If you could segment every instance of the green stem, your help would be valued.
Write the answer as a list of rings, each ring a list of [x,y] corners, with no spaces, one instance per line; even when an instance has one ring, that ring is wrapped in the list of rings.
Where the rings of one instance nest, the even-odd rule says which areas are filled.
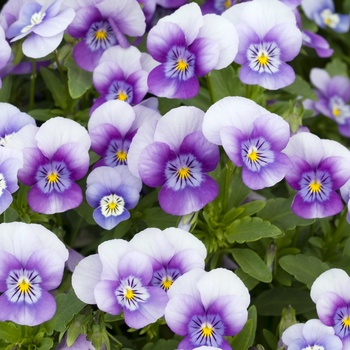
[[[37,75],[36,68],[36,62],[34,59],[32,62],[32,71],[30,85],[30,95],[29,106],[29,110],[33,110],[34,109],[35,99],[35,83]]]
[[[229,159],[228,162],[226,164],[226,171],[224,185],[222,190],[224,194],[223,197],[222,212],[225,213],[226,213],[228,209],[228,205],[230,193],[229,188],[230,188],[231,178],[235,167],[231,161]]]
[[[212,104],[216,102],[216,98],[215,97],[213,88],[210,76],[210,74],[209,72],[206,76],[206,82],[210,97],[211,103]]]

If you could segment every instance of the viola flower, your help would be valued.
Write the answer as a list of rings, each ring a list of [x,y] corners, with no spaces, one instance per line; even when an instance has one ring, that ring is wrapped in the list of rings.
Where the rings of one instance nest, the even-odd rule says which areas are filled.
[[[8,142],[16,132],[17,132],[26,125],[36,125],[35,120],[29,115],[20,111],[18,108],[8,103],[0,103],[0,109],[1,113],[0,122],[0,146],[6,146]]]
[[[59,240],[55,234],[40,225],[34,224],[28,224],[17,222],[0,224],[0,257],[1,263],[0,286],[0,321],[12,321],[22,325],[35,326],[51,319],[55,313],[56,309],[56,305],[54,297],[49,293],[60,285],[62,279],[64,268],[64,263],[68,257],[68,252],[63,243]]]
[[[342,341],[335,334],[333,328],[325,325],[319,320],[315,319],[311,319],[304,323],[295,324],[291,326],[284,331],[282,335],[282,339],[283,343],[287,346],[287,350],[309,350],[313,349],[315,350],[319,349],[328,350],[342,350],[343,346]]]
[[[152,109],[139,105],[132,107],[128,104],[118,100],[109,100],[97,108],[92,114],[88,123],[88,131],[92,142],[91,146],[92,150],[102,158],[94,166],[106,166],[113,167],[123,165],[127,165],[127,160],[129,148],[133,138],[140,126],[144,123],[148,123],[153,119],[157,121],[161,118],[159,113]]]
[[[89,175],[87,179],[87,184],[86,197],[88,204],[94,208],[93,216],[98,225],[107,230],[112,229],[122,221],[126,220],[131,216],[128,210],[135,207],[139,200],[140,192],[142,187],[142,183],[140,179],[131,174],[127,167],[120,167],[112,168],[103,166],[93,170]]]
[[[38,130],[34,127],[30,125],[23,128],[12,137],[11,142],[11,147],[16,147],[22,150],[23,154],[24,162],[23,168],[19,169],[18,176],[19,180],[24,184],[32,187],[29,191],[27,200],[31,209],[39,213],[50,214],[63,212],[76,207],[82,202],[82,190],[75,182],[86,175],[89,165],[89,156],[88,152],[91,142],[88,134],[86,130],[76,122],[61,117],[57,117],[49,120],[42,125]]]
[[[117,315],[124,311],[125,323],[130,327],[138,329],[153,323],[159,318],[163,316],[165,307],[168,301],[167,293],[158,287],[148,285],[152,281],[153,271],[151,258],[147,255],[134,250],[129,242],[119,239],[114,239],[100,244],[98,248],[98,254],[92,255],[84,259],[79,263],[74,272],[72,278],[72,285],[75,292],[79,299],[88,304],[97,304],[99,309],[113,315]]]
[[[343,344],[342,349],[348,349],[350,345],[350,299],[349,295],[350,279],[347,273],[340,269],[333,268],[323,273],[316,279],[311,287],[311,299],[315,302],[318,316],[322,323],[329,327],[333,327],[336,336],[340,338]]]
[[[119,45],[108,49],[101,57],[98,65],[93,73],[93,82],[96,89],[101,96],[96,99],[91,109],[91,113],[100,105],[109,100],[120,100],[132,105],[139,104],[142,100],[148,91],[147,80],[148,72],[144,63],[144,59],[141,53],[136,47],[122,48]]]
[[[335,31],[340,33],[344,33],[349,30],[350,22],[350,18],[348,14],[339,14],[335,12],[334,4],[332,0],[317,0],[319,1],[311,0],[302,0],[301,5],[302,9],[307,17],[312,20],[321,28],[330,28]]]
[[[312,83],[316,88],[316,93],[318,97],[318,101],[313,101],[312,108],[317,112],[335,121],[338,125],[338,129],[341,134],[350,138],[350,81],[348,78],[341,76],[336,76],[330,77],[327,71],[319,68],[313,68],[310,73],[310,79]]]
[[[33,58],[42,58],[52,52],[58,47],[62,40],[64,32],[75,16],[75,12],[72,8],[61,6],[62,1],[58,0],[49,0],[43,5],[35,1],[28,1],[23,3],[19,11],[17,19],[6,29],[6,37],[13,42],[21,39],[27,37],[24,41],[22,47],[23,53],[27,56]]]
[[[247,320],[248,316],[247,308],[250,302],[250,296],[248,290],[243,283],[232,271],[221,268],[206,272],[203,270],[195,269],[179,277],[168,292],[169,300],[165,310],[165,319],[167,324],[174,333],[179,335],[185,337],[180,343],[178,349],[190,350],[203,346],[207,346],[216,347],[225,350],[231,350],[231,346],[225,340],[224,336],[232,336],[240,332]]]
[[[195,268],[204,269],[205,259],[207,253],[204,244],[189,232],[176,228],[168,228],[163,231],[156,228],[148,228],[136,234],[131,240],[130,243],[135,249],[152,257],[153,259],[153,276],[150,284],[162,288],[167,292],[178,277]]]
[[[185,215],[199,210],[214,199],[218,193],[218,184],[206,173],[215,169],[219,160],[219,148],[206,140],[202,132],[202,127],[204,112],[195,107],[187,107],[183,106],[171,110],[160,119],[155,128],[154,135],[149,136],[150,141],[148,145],[143,142],[136,141],[135,146],[138,150],[133,151],[133,156],[138,159],[138,166],[134,175],[139,175],[144,183],[151,187],[162,186],[158,198],[161,208],[166,212],[173,215]],[[133,139],[148,138],[141,134],[141,127]],[[133,171],[134,167],[128,167]]]
[[[303,45],[310,47],[314,49],[319,57],[324,58],[325,58],[329,57],[333,55],[334,50],[330,48],[329,44],[326,39],[319,35],[310,31],[304,30],[302,31],[303,39]]]
[[[205,75],[214,69],[221,69],[231,64],[237,52],[238,38],[235,29],[231,23],[219,16],[214,14],[203,16],[199,7],[195,2],[181,7],[172,14],[160,19],[156,25],[150,31],[147,40],[148,51],[155,60],[159,62],[158,66],[153,69],[148,76],[149,91],[159,97],[178,98],[191,98],[197,95],[199,88],[198,78]],[[214,26],[215,31],[211,30]]]
[[[295,74],[293,68],[286,63],[292,60],[296,57],[300,50],[302,42],[302,35],[296,24],[296,19],[293,10],[281,2],[276,0],[269,1],[263,0],[256,0],[254,1],[238,4],[225,11],[222,16],[234,24],[237,30],[239,38],[239,43],[238,52],[235,59],[235,62],[242,65],[239,74],[241,81],[246,84],[257,84],[267,89],[274,90],[282,88],[291,84],[295,79]]]
[[[5,33],[2,27],[0,25],[0,70],[5,69],[9,62],[11,58],[11,48],[7,41],[5,37]],[[0,89],[2,86],[2,81],[0,76]]]
[[[242,97],[226,97],[216,103],[210,107],[205,115],[203,125],[203,132],[206,138],[211,142],[218,145],[222,145],[229,158],[236,166],[243,167],[242,176],[243,182],[250,188],[255,190],[273,186],[284,178],[291,165],[289,159],[282,151],[286,147],[290,134],[289,124],[279,116],[269,112],[252,101]]]
[[[236,4],[238,0],[206,0],[201,6],[201,10],[203,14],[215,13],[216,14],[220,15],[229,8]]]
[[[68,33],[73,37],[77,39],[83,39],[73,48],[73,56],[78,66],[83,69],[88,71],[92,71],[96,68],[101,57],[104,51],[113,46],[118,45],[125,48],[130,45],[125,36],[135,37],[142,36],[145,31],[145,17],[140,7],[139,3],[135,0],[104,0],[100,1],[96,0],[83,1],[83,6],[76,6],[76,15],[74,20],[68,28]]]
[[[345,184],[350,177],[350,154],[348,149],[337,142],[332,140],[323,140],[310,133],[302,132],[291,137],[289,142],[284,151],[287,154],[293,165],[286,175],[286,181],[292,188],[298,191],[292,203],[292,209],[295,214],[304,218],[321,218],[334,215],[340,212],[343,208],[343,203],[340,196],[336,191]]]

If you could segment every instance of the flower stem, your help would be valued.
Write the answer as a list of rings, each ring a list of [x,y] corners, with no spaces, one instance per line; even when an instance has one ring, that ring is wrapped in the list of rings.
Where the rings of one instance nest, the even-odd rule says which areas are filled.
[[[29,106],[29,110],[33,110],[34,109],[35,99],[35,83],[37,75],[36,68],[36,62],[34,59],[32,62],[32,71],[30,85],[30,95]]]
[[[210,97],[211,103],[212,104],[216,102],[216,98],[215,97],[213,88],[210,76],[211,73],[208,73],[206,76],[206,82]]]

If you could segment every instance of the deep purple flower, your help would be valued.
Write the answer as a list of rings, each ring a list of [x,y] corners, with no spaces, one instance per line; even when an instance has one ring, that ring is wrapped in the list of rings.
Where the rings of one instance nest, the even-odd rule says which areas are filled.
[[[342,341],[335,334],[333,328],[325,325],[320,321],[316,319],[310,319],[305,324],[303,323],[294,324],[285,330],[282,335],[282,339],[283,343],[287,346],[287,350],[342,350],[343,346]]]
[[[272,186],[283,179],[291,165],[286,155],[282,151],[287,144],[290,136],[290,131],[288,123],[279,116],[269,112],[252,101],[242,97],[226,97],[216,103],[210,107],[205,115],[203,125],[203,132],[206,138],[211,142],[218,145],[222,145],[225,151],[233,163],[238,166],[243,168],[242,174],[243,182],[249,187],[253,189],[260,189]]]
[[[79,299],[89,304],[97,304],[99,309],[113,315],[117,315],[124,311],[125,322],[129,327],[136,328],[142,328],[154,322],[159,318],[163,316],[165,307],[168,301],[167,293],[159,287],[149,285],[153,275],[153,271],[151,258],[147,255],[133,249],[129,242],[119,239],[116,239],[100,244],[98,248],[98,254],[92,255],[84,259],[79,263],[72,276],[72,285]]]
[[[207,346],[218,347],[224,350],[230,350],[232,349],[223,336],[231,336],[237,334],[243,327],[247,320],[248,315],[247,308],[250,302],[250,296],[248,290],[240,279],[231,271],[221,268],[206,272],[199,269],[195,269],[179,277],[168,292],[169,297],[169,301],[165,310],[165,320],[172,331],[176,334],[185,337],[179,344],[179,349],[190,350],[202,346]]]
[[[233,25],[221,17],[214,14],[203,16],[199,7],[195,2],[183,6],[172,14],[161,19],[150,31],[147,40],[147,48],[152,57],[160,64],[149,73],[148,82],[150,92],[160,97],[177,98],[190,98],[196,96],[199,90],[198,77],[203,76],[214,69],[221,69],[229,65],[233,60],[237,52],[238,40],[237,34]]]
[[[143,35],[145,31],[145,17],[140,7],[139,3],[135,0],[104,0],[100,1],[96,0],[90,0],[84,2],[82,6],[75,6],[76,10],[76,15],[74,21],[68,28],[68,33],[75,38],[82,39],[74,48],[73,52],[73,56],[79,67],[92,72],[98,64],[100,58],[105,50],[113,46],[118,45],[126,48],[130,45],[125,36],[137,37]]]
[[[342,33],[349,31],[350,22],[350,18],[348,14],[339,14],[335,13],[335,10],[333,0],[302,0],[301,6],[306,16],[310,19],[314,21],[320,28],[324,28],[328,27],[337,32]]]
[[[206,173],[215,169],[219,160],[219,154],[218,147],[206,140],[202,132],[202,127],[204,112],[195,107],[183,107],[173,109],[163,116],[156,126],[153,134],[147,136],[143,134],[145,130],[142,126],[135,136],[131,146],[135,150],[129,153],[129,161],[131,155],[137,159],[137,168],[129,167],[136,176],[140,176],[143,182],[149,186],[154,187],[162,186],[158,197],[160,206],[165,212],[175,215],[185,215],[199,210],[214,199],[218,193],[218,184]],[[152,126],[148,126],[149,131],[153,132]],[[148,144],[143,140],[148,139]]]
[[[238,32],[239,38],[239,46],[235,61],[242,65],[239,76],[243,83],[248,84],[257,84],[267,89],[275,90],[284,87],[293,83],[295,76],[294,70],[286,62],[293,60],[300,50],[302,42],[302,36],[300,30],[297,28],[295,15],[291,9],[279,1],[275,0],[270,1],[262,0],[257,0],[235,5],[224,12],[222,16],[232,22],[235,26]]]
[[[342,349],[349,349],[350,345],[350,298],[349,294],[350,286],[350,278],[346,272],[340,269],[333,268],[321,274],[314,282],[311,288],[311,299],[315,302],[318,316],[322,323],[333,328],[335,333],[341,340],[343,344]]]
[[[68,252],[63,243],[59,240],[55,234],[40,225],[15,222],[11,223],[4,223],[0,225],[0,260],[1,264],[0,281],[0,320],[3,321],[12,321],[22,325],[34,326],[42,323],[52,318],[56,310],[56,304],[54,298],[49,292],[59,286],[63,275],[64,263],[68,257]]]
[[[61,117],[57,117],[49,120],[38,129],[31,125],[26,126],[16,133],[11,140],[11,147],[17,147],[21,149],[23,153],[24,163],[23,168],[19,169],[18,177],[21,182],[28,186],[32,186],[28,194],[28,204],[34,211],[47,214],[51,214],[65,211],[77,207],[82,202],[82,190],[75,182],[83,177],[87,172],[89,165],[89,156],[88,152],[91,142],[88,134],[86,130],[76,122]]]
[[[39,58],[44,57],[55,50],[61,42],[65,30],[72,21],[75,15],[75,11],[71,8],[61,6],[62,0],[49,0],[43,5],[35,1],[25,1],[20,8],[17,19],[6,29],[6,37],[12,41],[16,41],[28,36],[24,41],[22,47],[23,53],[27,56],[33,58]]]
[[[336,191],[350,178],[350,154],[349,150],[337,142],[332,140],[321,140],[315,135],[306,132],[302,132],[291,137],[289,143],[284,151],[290,159],[293,165],[286,175],[286,180],[291,187],[298,191],[293,201],[292,206],[294,213],[304,218],[321,218],[334,215],[340,212],[343,208],[343,203],[340,196]]]
[[[180,276],[189,271],[196,268],[204,269],[205,259],[207,252],[203,243],[189,232],[176,228],[168,228],[163,231],[155,228],[147,228],[136,235],[131,239],[130,243],[135,249],[148,255],[153,258],[153,276],[151,281],[151,285],[160,287],[166,291],[170,289],[175,280]]]

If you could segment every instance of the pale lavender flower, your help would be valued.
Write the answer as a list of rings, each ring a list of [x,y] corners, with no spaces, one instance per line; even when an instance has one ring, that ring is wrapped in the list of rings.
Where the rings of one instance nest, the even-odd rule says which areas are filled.
[[[100,244],[98,248],[98,254],[92,255],[84,259],[79,263],[72,276],[72,285],[75,292],[79,299],[88,304],[97,304],[99,309],[113,315],[117,315],[124,311],[125,323],[130,327],[138,329],[153,323],[163,316],[165,307],[168,301],[167,293],[159,287],[149,285],[152,279],[153,274],[152,261],[149,256],[133,249],[129,242],[119,239],[115,239]]]
[[[234,26],[220,16],[213,14],[203,16],[199,7],[195,2],[181,7],[172,14],[161,19],[150,31],[147,40],[148,53],[160,64],[151,71],[148,78],[149,91],[157,96],[172,98],[190,98],[196,96],[199,90],[199,83],[198,78],[205,75],[214,69],[221,69],[229,65],[234,59],[237,52],[238,38]]]
[[[282,335],[282,339],[283,343],[287,346],[287,350],[342,350],[343,346],[342,342],[339,337],[335,335],[333,328],[325,325],[319,320],[315,319],[311,319],[304,323],[295,324],[291,326],[284,331]]]
[[[75,38],[82,39],[73,49],[73,56],[78,66],[87,71],[93,71],[96,67],[104,51],[113,46],[118,45],[125,47],[131,46],[125,36],[135,37],[142,36],[145,31],[145,17],[140,7],[139,3],[135,0],[101,0],[90,0],[73,5],[76,9],[76,15],[74,20],[68,28],[68,33]]]
[[[207,346],[218,347],[224,350],[232,350],[224,336],[231,336],[237,334],[243,327],[247,320],[248,316],[247,308],[250,302],[250,296],[248,290],[243,283],[232,271],[221,268],[206,272],[200,269],[195,269],[179,277],[174,283],[168,292],[169,300],[165,310],[165,319],[167,324],[174,333],[179,335],[185,337],[179,344],[179,349],[191,350],[203,346]]]
[[[23,2],[16,19],[6,30],[6,37],[13,42],[21,39],[27,37],[24,41],[22,47],[23,53],[27,56],[33,58],[39,58],[44,57],[55,50],[61,42],[65,30],[72,21],[75,15],[75,11],[71,8],[62,6],[62,0],[47,0],[44,4],[34,1],[27,0]]]
[[[303,45],[313,48],[316,52],[319,57],[324,58],[329,57],[333,55],[334,50],[330,48],[329,44],[326,39],[319,35],[310,31],[304,30],[302,31],[303,39]]]
[[[314,21],[321,28],[330,28],[335,31],[341,33],[347,32],[349,30],[350,22],[350,18],[348,14],[341,14],[335,13],[335,9],[333,0],[302,0],[301,6],[306,16],[310,19]]]
[[[226,97],[212,105],[205,114],[203,125],[203,132],[206,138],[211,142],[218,145],[222,145],[228,156],[235,165],[243,167],[242,176],[243,182],[252,189],[260,189],[273,186],[284,178],[291,165],[289,159],[282,151],[288,143],[290,133],[289,124],[279,116],[269,112],[251,100],[241,97]]]
[[[336,191],[345,184],[350,177],[350,153],[348,149],[337,142],[332,140],[324,140],[310,133],[302,132],[291,137],[289,142],[284,151],[287,154],[293,165],[286,175],[286,181],[292,188],[298,191],[292,203],[292,209],[294,213],[303,218],[321,218],[334,215],[340,212],[343,208],[343,203],[340,196]]]
[[[302,42],[302,35],[296,24],[296,20],[293,10],[279,1],[275,0],[257,0],[235,5],[224,12],[222,16],[232,22],[235,26],[238,32],[239,42],[238,52],[235,59],[236,62],[242,65],[239,75],[242,82],[246,84],[257,84],[267,89],[274,90],[290,85],[295,79],[295,74],[293,68],[286,63],[292,60],[296,57],[300,50]]]
[[[151,281],[151,285],[160,287],[166,291],[170,289],[175,280],[180,276],[189,271],[196,268],[204,269],[205,259],[207,252],[203,243],[189,232],[176,228],[168,228],[163,231],[156,228],[147,228],[136,235],[131,239],[130,243],[135,249],[148,255],[153,258],[153,276]]]
[[[342,349],[350,349],[350,297],[349,293],[350,287],[350,278],[346,272],[340,269],[334,268],[323,273],[316,279],[311,287],[311,299],[315,302],[318,316],[322,323],[333,328],[336,336],[340,338],[343,344]]]
[[[58,287],[62,279],[64,268],[64,264],[68,257],[68,252],[63,243],[59,240],[55,234],[40,225],[15,222],[11,223],[4,223],[0,225],[0,258],[1,262],[0,283],[0,321],[11,321],[23,325],[34,326],[42,323],[50,319],[54,316],[56,309],[55,299],[49,292]]]

